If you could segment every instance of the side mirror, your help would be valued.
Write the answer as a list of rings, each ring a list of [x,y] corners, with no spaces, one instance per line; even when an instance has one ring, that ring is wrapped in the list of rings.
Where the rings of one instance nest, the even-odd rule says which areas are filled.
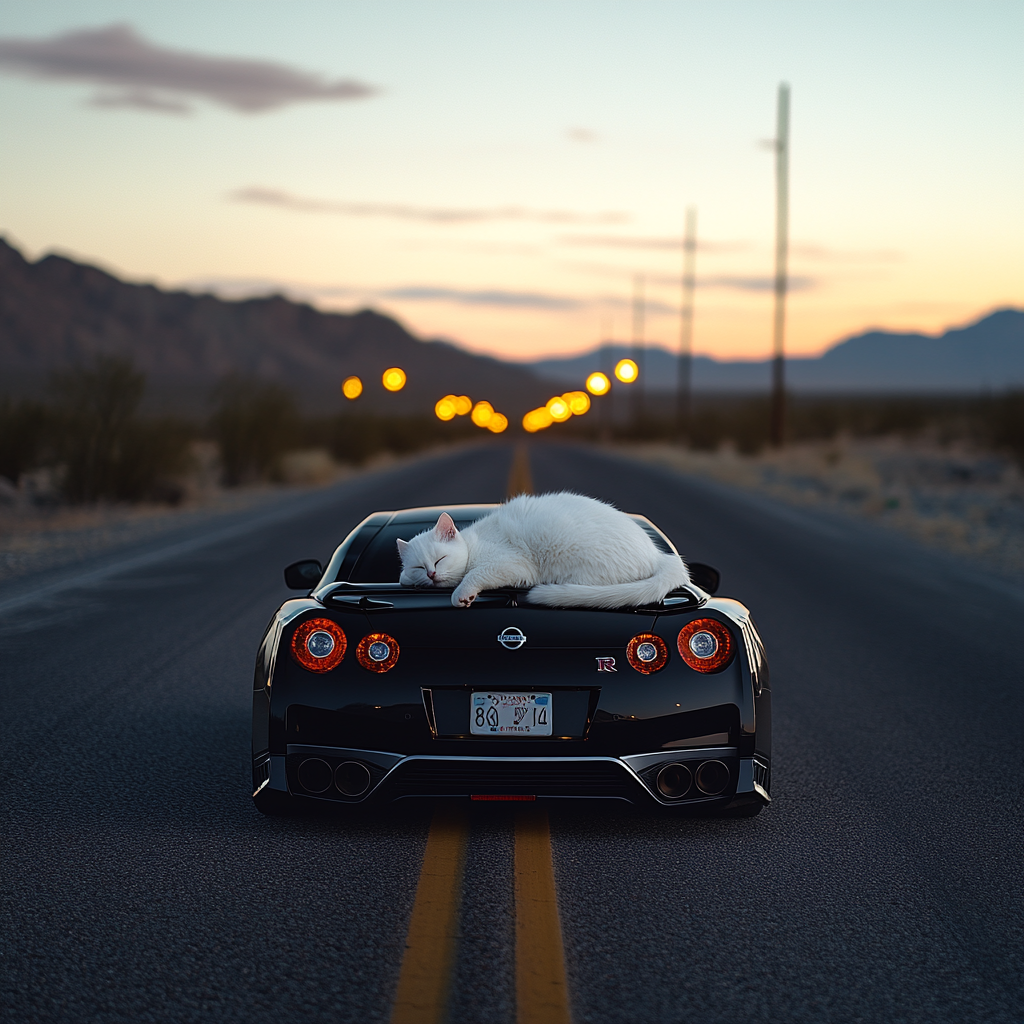
[[[716,594],[720,586],[721,578],[718,570],[707,564],[692,562],[687,565],[692,582],[710,595]]]
[[[323,568],[319,560],[302,560],[291,564],[284,569],[284,576],[286,585],[289,589],[309,591],[318,583],[323,574]]]

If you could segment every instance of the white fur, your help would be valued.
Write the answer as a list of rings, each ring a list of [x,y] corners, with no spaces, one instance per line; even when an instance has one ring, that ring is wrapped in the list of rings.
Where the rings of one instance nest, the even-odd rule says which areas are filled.
[[[596,499],[564,492],[514,498],[460,532],[446,512],[442,514],[434,528],[397,544],[403,566],[400,582],[408,586],[455,587],[451,602],[457,607],[469,607],[482,590],[511,586],[531,587],[530,602],[553,606],[614,608],[660,601],[669,591],[691,582],[682,558],[659,551],[645,531],[624,513]]]

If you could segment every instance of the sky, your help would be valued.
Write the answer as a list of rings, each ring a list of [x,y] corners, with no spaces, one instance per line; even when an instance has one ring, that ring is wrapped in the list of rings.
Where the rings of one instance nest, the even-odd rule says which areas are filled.
[[[764,358],[771,352],[776,96],[781,81],[791,86],[790,271],[786,349],[810,355],[867,328],[938,332],[1007,305],[1024,306],[1024,77],[1019,70],[1024,4],[974,2],[584,2],[329,2],[61,2],[0,2],[0,233],[34,259],[53,251],[97,264],[127,279],[239,296],[279,291],[327,309],[377,308],[415,332],[516,361],[576,352],[633,335],[632,297],[641,279],[646,342],[678,345],[682,232],[687,207],[698,210],[694,351],[721,359]]]

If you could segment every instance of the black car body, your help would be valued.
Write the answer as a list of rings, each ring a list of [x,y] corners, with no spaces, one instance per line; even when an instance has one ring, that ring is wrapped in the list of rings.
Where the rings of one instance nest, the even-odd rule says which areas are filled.
[[[449,511],[461,529],[496,506],[463,506],[374,513],[351,532],[322,571],[318,563],[297,563],[286,571],[291,587],[312,586],[308,596],[284,602],[269,624],[257,656],[253,700],[253,784],[256,806],[268,813],[347,807],[422,797],[454,797],[484,800],[615,799],[686,814],[754,815],[770,801],[771,697],[763,646],[746,607],[734,600],[712,596],[696,586],[672,593],[656,606],[616,610],[560,609],[529,605],[526,590],[484,591],[469,610],[451,606],[451,590],[401,588],[396,543],[433,525],[441,511]],[[711,672],[683,641],[695,635],[698,652],[719,645]],[[664,551],[675,551],[669,539],[642,516],[633,516]],[[494,727],[521,713],[527,724]],[[482,707],[495,725],[483,723]]]

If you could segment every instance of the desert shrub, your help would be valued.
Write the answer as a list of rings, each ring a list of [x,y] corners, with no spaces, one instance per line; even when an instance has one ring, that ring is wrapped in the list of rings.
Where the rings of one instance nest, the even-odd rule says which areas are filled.
[[[88,504],[102,499],[136,501],[148,498],[173,499],[176,493],[173,477],[185,470],[190,432],[186,426],[175,421],[144,421],[136,415],[145,387],[145,377],[128,359],[98,355],[92,364],[56,372],[51,381],[55,460],[63,465],[62,489],[68,501]]]
[[[1018,462],[1024,465],[1024,391],[1014,391],[982,403],[977,418],[982,421],[979,432],[988,439],[994,447],[1010,452]]]
[[[245,482],[281,479],[281,461],[283,456],[297,441],[300,428],[294,401],[289,392],[275,384],[242,377],[227,377],[214,390],[215,411],[210,420],[210,431],[219,448],[224,482],[227,486],[237,486]]]
[[[51,451],[55,434],[52,414],[46,406],[36,401],[13,401],[5,396],[0,402],[0,475],[16,485],[22,474],[43,465]]]

